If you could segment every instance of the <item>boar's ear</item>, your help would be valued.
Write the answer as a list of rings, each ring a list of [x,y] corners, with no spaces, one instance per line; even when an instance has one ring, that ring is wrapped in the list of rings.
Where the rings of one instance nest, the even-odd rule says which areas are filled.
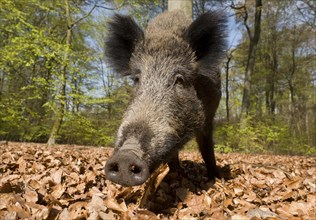
[[[111,20],[108,24],[108,33],[107,37],[105,41],[105,53],[108,61],[111,66],[118,73],[124,76],[130,74],[129,67],[129,62],[133,52],[136,44],[144,38],[144,34],[142,30],[130,16],[126,16],[115,14]]]
[[[225,15],[221,13],[217,12],[209,12],[199,16],[188,28],[186,32],[186,36],[187,40],[192,48],[195,52],[196,57],[198,61],[203,60],[207,62],[212,62],[208,65],[216,65],[221,58],[226,47],[226,26],[227,20]]]

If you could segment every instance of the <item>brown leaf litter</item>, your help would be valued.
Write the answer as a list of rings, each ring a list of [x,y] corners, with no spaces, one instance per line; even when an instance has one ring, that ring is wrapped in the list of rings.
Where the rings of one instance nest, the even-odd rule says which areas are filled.
[[[183,151],[180,155],[183,172],[178,173],[170,172],[168,165],[162,165],[154,172],[149,180],[141,186],[131,187],[123,187],[106,180],[103,169],[106,161],[113,149],[108,148],[101,148],[60,145],[50,148],[43,144],[6,142],[0,145],[0,219],[116,219],[230,219],[234,220],[311,219],[316,219],[316,157],[261,155],[250,155],[234,153],[226,154],[217,154],[217,160],[223,174],[224,179],[211,182],[205,177],[206,173],[200,154],[193,151]]]

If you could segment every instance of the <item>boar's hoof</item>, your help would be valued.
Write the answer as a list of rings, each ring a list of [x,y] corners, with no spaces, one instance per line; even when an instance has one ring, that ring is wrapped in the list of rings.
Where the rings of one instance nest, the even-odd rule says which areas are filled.
[[[149,177],[149,169],[145,161],[141,160],[137,155],[130,151],[121,151],[123,152],[118,152],[111,157],[106,164],[105,169],[105,173],[107,178],[111,181],[119,184],[125,186],[132,186],[139,185],[145,182]]]

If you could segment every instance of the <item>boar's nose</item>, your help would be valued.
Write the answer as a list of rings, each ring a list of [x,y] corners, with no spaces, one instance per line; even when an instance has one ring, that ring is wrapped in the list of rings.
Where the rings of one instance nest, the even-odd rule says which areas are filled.
[[[111,181],[119,184],[125,186],[132,186],[139,185],[143,183],[148,179],[149,175],[149,169],[147,164],[142,160],[134,153],[128,150],[126,151],[119,151],[112,156],[108,161],[105,166],[105,173],[107,178]]]

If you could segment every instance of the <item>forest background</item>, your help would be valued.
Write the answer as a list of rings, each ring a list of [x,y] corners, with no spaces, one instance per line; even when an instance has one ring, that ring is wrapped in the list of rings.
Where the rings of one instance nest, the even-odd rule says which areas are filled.
[[[101,146],[113,146],[115,134],[132,93],[131,79],[118,77],[104,62],[104,41],[106,34],[106,22],[113,13],[131,14],[144,29],[152,18],[167,9],[167,0],[41,0],[0,0],[0,140],[14,141],[41,142],[51,145],[56,143]],[[223,152],[239,151],[257,153],[295,154],[316,155],[316,2],[312,0],[193,0],[193,17],[210,10],[222,10],[229,16],[228,35],[228,48],[221,67],[222,79],[222,100],[216,116],[216,150]],[[189,143],[187,147],[195,147],[195,141]]]

